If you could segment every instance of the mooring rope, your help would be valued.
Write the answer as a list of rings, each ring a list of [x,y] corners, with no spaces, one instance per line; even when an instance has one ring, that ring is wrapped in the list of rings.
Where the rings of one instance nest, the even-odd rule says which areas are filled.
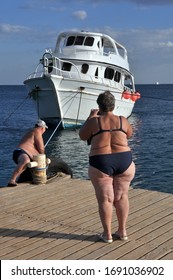
[[[45,145],[45,149],[46,147],[52,138],[55,133],[62,122],[63,119],[61,119],[53,132],[49,138]]]
[[[76,126],[77,128],[77,124],[79,116],[80,109],[81,105],[82,95],[82,90],[80,93],[80,97],[79,102],[77,115],[76,122]]]
[[[4,119],[3,124],[4,125],[13,114],[21,107],[26,100],[27,99],[29,98],[28,94],[25,99],[16,107],[14,111],[10,113],[6,119]]]
[[[50,141],[60,125],[62,123],[63,119],[67,113],[73,102],[73,100],[76,96],[78,93],[78,92],[64,104],[63,107],[70,101],[71,101],[71,102],[66,111],[63,117],[59,122],[51,135],[47,141],[45,145],[45,149],[46,147]]]

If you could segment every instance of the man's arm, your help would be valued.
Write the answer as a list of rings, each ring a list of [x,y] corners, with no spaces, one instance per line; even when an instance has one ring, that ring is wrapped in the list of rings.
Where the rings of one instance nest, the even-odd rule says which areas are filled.
[[[42,134],[41,134],[38,132],[35,133],[34,142],[35,148],[37,149],[38,153],[43,154],[45,153],[44,141],[43,140]]]

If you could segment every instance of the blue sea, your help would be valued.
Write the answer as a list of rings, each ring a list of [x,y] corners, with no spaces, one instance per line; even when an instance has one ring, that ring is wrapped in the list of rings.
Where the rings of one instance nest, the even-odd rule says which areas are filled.
[[[164,192],[173,193],[173,101],[173,85],[163,84],[159,85],[137,85],[136,88],[141,94],[141,98],[136,102],[133,113],[129,119],[133,127],[134,131],[133,137],[130,139],[129,144],[132,150],[134,161],[136,165],[136,175],[132,183],[132,187],[159,191]],[[37,119],[36,109],[31,99],[29,99],[24,85],[14,86],[0,86],[0,87],[0,180],[0,186],[4,188],[7,184],[15,165],[12,160],[12,153],[21,138],[26,131],[32,127]],[[72,169],[74,178],[88,179],[87,171],[88,165],[88,156],[89,148],[86,143],[80,140],[78,134],[78,130],[65,130],[56,132],[50,141],[49,140],[53,130],[49,129],[44,136],[45,143],[49,142],[46,147],[46,153],[49,158],[54,157],[63,159]]]

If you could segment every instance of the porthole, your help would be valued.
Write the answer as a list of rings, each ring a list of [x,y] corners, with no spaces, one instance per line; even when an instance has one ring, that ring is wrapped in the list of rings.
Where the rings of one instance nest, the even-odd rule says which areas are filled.
[[[86,74],[89,68],[89,65],[85,63],[84,63],[81,68],[81,72],[84,74]]]

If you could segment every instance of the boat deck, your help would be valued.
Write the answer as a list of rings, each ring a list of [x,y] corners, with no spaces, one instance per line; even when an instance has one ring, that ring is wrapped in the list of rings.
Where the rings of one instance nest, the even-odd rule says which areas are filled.
[[[3,260],[69,260],[116,260],[114,259],[125,260],[149,259],[156,260],[173,260],[173,194],[145,190],[143,189],[130,189],[129,193],[130,205],[130,212],[128,222],[128,229],[129,241],[125,242],[116,239],[112,244],[107,244],[99,240],[97,236],[102,230],[98,214],[97,204],[93,188],[90,181],[86,180],[72,179],[68,177],[55,179],[44,185],[21,184],[17,187],[13,188],[0,188],[0,259]],[[117,228],[116,214],[112,224],[113,233]]]

